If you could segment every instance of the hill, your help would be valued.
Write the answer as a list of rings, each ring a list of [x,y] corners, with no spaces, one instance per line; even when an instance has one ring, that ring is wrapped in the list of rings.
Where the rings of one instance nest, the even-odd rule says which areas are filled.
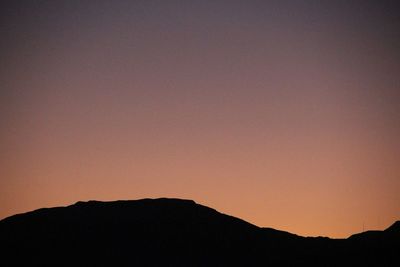
[[[386,230],[372,233],[367,232],[351,236],[349,239],[308,238],[269,228],[261,228],[237,218],[220,213],[213,209],[197,204],[193,201],[187,200],[160,198],[125,201],[103,202],[98,201],[78,202],[71,206],[42,209],[12,216],[0,221],[0,240],[2,248],[1,267],[9,264],[40,265],[46,264],[57,265],[106,265],[163,266],[238,266],[295,265],[302,264],[318,266],[323,265],[384,265],[395,266],[400,263],[397,253],[400,247],[400,229],[398,221]]]

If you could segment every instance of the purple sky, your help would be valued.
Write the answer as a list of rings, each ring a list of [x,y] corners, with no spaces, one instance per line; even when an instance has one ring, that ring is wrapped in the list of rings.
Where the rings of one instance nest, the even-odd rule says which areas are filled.
[[[1,133],[0,218],[46,206],[66,205],[81,200],[135,199],[145,197],[175,197],[188,198],[259,225],[277,228],[303,235],[324,235],[341,238],[362,230],[363,222],[367,229],[384,229],[400,216],[400,18],[396,1],[204,1],[2,1],[0,8],[0,79]]]

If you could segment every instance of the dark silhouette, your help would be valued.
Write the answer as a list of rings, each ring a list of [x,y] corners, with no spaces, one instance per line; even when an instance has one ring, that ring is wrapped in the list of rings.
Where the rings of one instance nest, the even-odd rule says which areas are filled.
[[[288,265],[293,266],[303,264],[307,266],[400,266],[399,254],[400,246],[400,221],[383,231],[369,231],[354,235],[347,239],[339,239],[303,237],[269,228],[261,228],[234,217],[223,214],[189,200],[169,199],[163,198],[128,201],[102,202],[97,201],[79,202],[67,207],[47,208],[12,216],[0,221],[1,260],[0,265],[16,264],[33,265],[120,265],[143,266],[265,266]]]

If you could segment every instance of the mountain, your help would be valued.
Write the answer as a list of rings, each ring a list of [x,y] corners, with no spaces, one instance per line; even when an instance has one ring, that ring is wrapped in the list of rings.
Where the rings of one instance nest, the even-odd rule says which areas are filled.
[[[71,206],[42,209],[9,217],[0,221],[0,236],[1,250],[0,265],[120,265],[143,266],[266,266],[270,265],[289,266],[304,264],[310,266],[364,265],[371,266],[399,266],[400,232],[399,221],[385,231],[367,232],[355,235],[347,239],[338,239],[302,237],[294,234],[269,228],[261,228],[237,218],[220,213],[213,209],[197,204],[194,201],[162,198],[126,201],[102,202],[98,201],[78,202]]]

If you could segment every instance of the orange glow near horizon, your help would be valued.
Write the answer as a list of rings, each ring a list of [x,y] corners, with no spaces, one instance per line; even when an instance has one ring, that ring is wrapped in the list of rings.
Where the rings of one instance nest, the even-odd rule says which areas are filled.
[[[389,4],[365,2],[363,7],[352,5],[283,3],[273,2],[200,1],[195,3],[133,3],[100,1],[96,4],[73,5],[63,1],[56,3],[12,5],[4,9],[4,44],[1,48],[3,65],[1,76],[1,139],[0,218],[39,208],[73,204],[80,200],[106,200],[172,197],[189,199],[260,226],[279,229],[306,236],[346,237],[363,229],[384,229],[400,218],[400,98],[398,16],[390,12]]]

